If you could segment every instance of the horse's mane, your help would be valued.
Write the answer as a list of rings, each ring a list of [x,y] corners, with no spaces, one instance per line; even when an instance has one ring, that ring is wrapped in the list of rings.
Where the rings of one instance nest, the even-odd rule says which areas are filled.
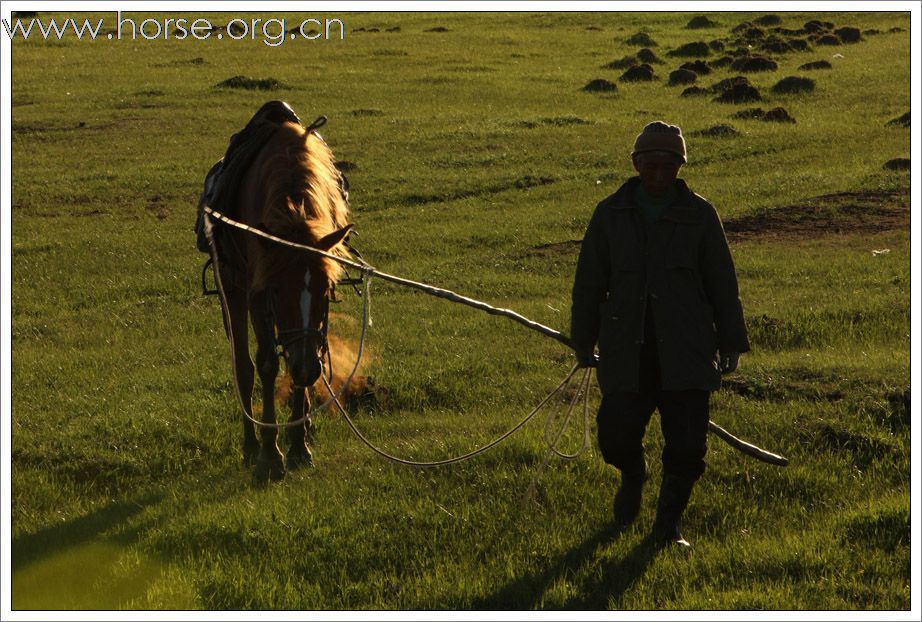
[[[283,123],[253,165],[259,168],[256,173],[264,188],[261,221],[268,231],[281,238],[308,245],[314,245],[323,237],[348,225],[349,205],[344,191],[341,173],[336,167],[332,152],[320,136],[295,123]],[[272,276],[298,259],[298,255],[304,256],[306,252],[274,244],[271,252],[260,253],[260,265],[256,273],[255,287],[260,290]],[[344,272],[341,264],[328,258],[310,255],[311,261],[318,261],[332,286]],[[349,253],[342,243],[328,252],[341,257],[348,257]]]

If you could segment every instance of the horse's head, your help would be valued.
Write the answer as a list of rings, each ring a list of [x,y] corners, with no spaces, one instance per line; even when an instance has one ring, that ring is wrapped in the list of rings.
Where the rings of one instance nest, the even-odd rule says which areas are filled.
[[[277,345],[285,359],[294,386],[306,387],[315,383],[323,372],[323,360],[328,350],[327,339],[329,302],[334,285],[322,259],[303,251],[298,261],[294,261],[279,274],[279,278],[269,292],[269,303],[272,313]],[[353,225],[349,225],[322,238],[311,246],[328,252],[344,240]]]

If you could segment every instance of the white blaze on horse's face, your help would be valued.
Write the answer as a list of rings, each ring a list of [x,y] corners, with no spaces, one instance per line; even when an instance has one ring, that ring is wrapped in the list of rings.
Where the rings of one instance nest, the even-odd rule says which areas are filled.
[[[300,300],[302,323],[302,327],[306,330],[310,328],[312,297],[310,291],[310,285],[311,279],[310,270],[306,269],[304,277],[304,288],[301,293]]]

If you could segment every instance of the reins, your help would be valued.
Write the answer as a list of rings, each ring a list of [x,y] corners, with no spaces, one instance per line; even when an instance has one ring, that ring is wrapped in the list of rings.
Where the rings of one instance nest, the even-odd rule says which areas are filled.
[[[570,339],[558,331],[531,320],[511,310],[494,307],[484,302],[460,295],[449,290],[414,281],[379,271],[359,256],[358,262],[312,247],[283,239],[230,218],[207,205],[203,205],[205,233],[208,240],[217,284],[232,346],[232,361],[236,370],[229,312],[219,273],[219,263],[211,218],[275,243],[322,256],[359,271],[363,283],[363,318],[359,346],[355,364],[348,378],[335,394],[328,380],[322,378],[332,397],[314,410],[318,411],[334,403],[343,415],[352,430],[361,441],[378,454],[392,461],[413,466],[437,466],[459,462],[483,453],[505,440],[528,423],[551,398],[567,388],[580,366],[574,366],[562,382],[520,422],[510,430],[481,448],[458,457],[432,462],[417,462],[393,456],[375,446],[359,431],[338,399],[351,382],[358,368],[364,349],[366,330],[369,323],[370,281],[374,277],[421,291],[430,295],[476,308],[490,314],[506,317],[572,348]],[[588,397],[591,380],[591,368],[585,368],[585,372],[577,384],[578,388],[555,436],[550,432],[556,419],[554,411],[550,414],[545,427],[545,439],[551,452],[565,459],[577,458],[589,445],[589,422]],[[736,437],[713,421],[709,421],[709,430],[737,450],[761,461],[780,466],[788,465],[787,458],[760,448]],[[583,441],[579,450],[573,454],[562,453],[556,448],[581,396],[583,400]],[[260,426],[277,428],[290,427],[304,423],[310,415],[284,424],[266,424],[253,418],[243,401],[235,372],[234,379],[237,395],[246,418]]]

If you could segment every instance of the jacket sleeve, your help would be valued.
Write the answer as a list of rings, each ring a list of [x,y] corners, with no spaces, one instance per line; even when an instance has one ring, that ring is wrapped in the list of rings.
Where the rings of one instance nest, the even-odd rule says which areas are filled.
[[[705,292],[713,309],[718,339],[718,347],[720,351],[748,352],[750,348],[734,265],[721,221],[715,209],[708,205],[704,238],[701,250],[701,273]]]
[[[571,339],[575,352],[589,355],[593,352],[599,333],[599,305],[605,300],[608,290],[610,279],[609,242],[605,236],[603,219],[605,207],[598,206],[591,219],[581,244],[572,293],[571,322]]]

